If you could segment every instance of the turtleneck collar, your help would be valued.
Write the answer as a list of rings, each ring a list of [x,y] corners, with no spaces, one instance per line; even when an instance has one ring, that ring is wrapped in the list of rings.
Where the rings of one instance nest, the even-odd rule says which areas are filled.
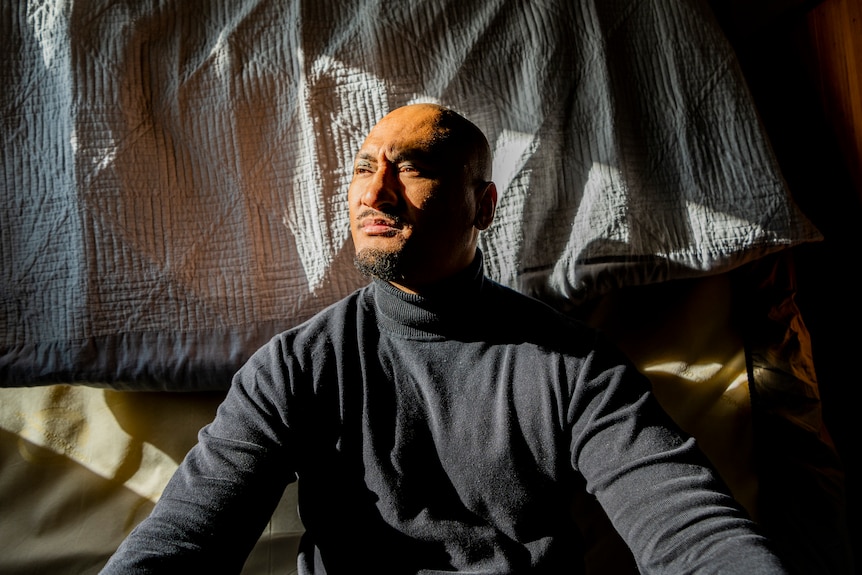
[[[374,300],[380,327],[391,333],[406,337],[452,336],[470,329],[471,319],[467,316],[475,309],[484,281],[482,252],[477,249],[476,257],[469,266],[454,275],[423,290],[423,294],[409,294],[382,280],[374,279]]]

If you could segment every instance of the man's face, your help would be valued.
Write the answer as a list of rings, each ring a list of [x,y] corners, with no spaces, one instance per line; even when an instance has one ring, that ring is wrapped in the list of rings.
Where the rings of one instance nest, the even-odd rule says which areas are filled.
[[[448,144],[435,127],[437,109],[418,106],[397,109],[382,120],[370,133],[356,157],[348,196],[352,236],[360,269],[389,281],[407,291],[415,291],[423,286],[447,277],[469,265],[474,256],[478,231],[473,225],[476,215],[475,194],[467,166],[468,158],[458,157],[459,146]]]

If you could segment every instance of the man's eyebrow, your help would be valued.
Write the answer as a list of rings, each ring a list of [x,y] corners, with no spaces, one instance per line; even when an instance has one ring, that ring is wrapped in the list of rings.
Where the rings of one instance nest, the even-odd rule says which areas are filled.
[[[397,165],[406,162],[418,162],[424,164],[429,163],[434,155],[424,150],[413,148],[408,149],[400,149],[396,151],[394,155],[390,158],[389,162]],[[377,164],[377,157],[374,153],[366,151],[360,151],[355,158],[355,162],[364,161]]]
[[[434,155],[425,150],[414,148],[399,150],[391,159],[392,163],[397,164],[405,162],[418,162],[421,164],[429,164],[433,162]]]

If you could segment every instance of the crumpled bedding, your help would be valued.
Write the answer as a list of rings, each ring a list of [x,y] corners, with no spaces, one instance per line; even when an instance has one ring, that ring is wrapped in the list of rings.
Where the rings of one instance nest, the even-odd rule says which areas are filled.
[[[151,511],[164,486],[196,438],[197,430],[211,420],[224,393],[176,393],[128,392],[84,386],[56,385],[0,390],[0,572],[9,575],[23,574],[84,575],[97,573],[130,530]],[[286,490],[282,501],[243,570],[246,575],[295,573],[296,548],[303,529],[296,512],[296,490],[294,485]]]
[[[0,214],[0,386],[29,386],[60,382],[143,390],[224,390],[237,366],[273,334],[297,323],[365,282],[353,269],[344,196],[353,155],[366,131],[389,109],[413,101],[437,101],[464,113],[485,131],[495,152],[494,174],[501,193],[497,219],[481,240],[490,275],[502,282],[565,307],[620,287],[719,273],[772,252],[821,237],[790,200],[731,51],[703,1],[498,0],[474,5],[453,0],[383,4],[374,1],[242,0],[214,2],[44,1],[6,3],[2,9],[0,113],[3,119],[2,210]]]

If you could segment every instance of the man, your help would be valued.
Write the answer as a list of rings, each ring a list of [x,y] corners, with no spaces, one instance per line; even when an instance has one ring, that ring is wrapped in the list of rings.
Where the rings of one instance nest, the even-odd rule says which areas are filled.
[[[780,563],[689,440],[682,436],[656,404],[643,377],[589,329],[484,277],[476,238],[493,220],[496,202],[488,143],[477,127],[448,109],[424,104],[399,108],[382,119],[369,134],[356,158],[348,196],[357,267],[374,278],[372,283],[299,326],[275,337],[240,370],[223,405],[167,487],[151,516],[135,529],[106,567],[105,573],[238,572],[289,481],[298,480],[300,514],[306,528],[298,560],[299,573],[576,573],[584,570],[579,535],[570,514],[572,497],[585,486],[604,507],[645,573],[785,573]]]

